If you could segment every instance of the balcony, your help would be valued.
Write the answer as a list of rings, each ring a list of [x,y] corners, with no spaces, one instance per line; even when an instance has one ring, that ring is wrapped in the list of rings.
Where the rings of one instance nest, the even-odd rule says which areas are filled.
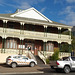
[[[20,38],[20,37],[24,39],[24,38],[31,39],[44,40],[45,39],[50,40],[50,39],[54,41],[61,40],[68,40],[66,41],[71,40],[70,37],[72,36],[68,35],[64,35],[60,34],[62,35],[52,33],[48,33],[40,32],[32,31],[22,30],[14,29],[4,28],[0,28],[0,36],[4,37],[2,36],[11,37],[15,37]]]

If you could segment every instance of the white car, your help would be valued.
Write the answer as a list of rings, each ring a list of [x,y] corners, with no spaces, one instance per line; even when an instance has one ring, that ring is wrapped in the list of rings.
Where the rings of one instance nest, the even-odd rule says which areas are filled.
[[[6,60],[6,64],[12,67],[13,68],[15,68],[17,66],[28,65],[32,67],[35,67],[33,66],[37,65],[37,61],[36,61],[33,59],[29,59],[28,57],[21,55],[11,55],[13,56],[8,56]]]
[[[75,70],[75,57],[66,57],[66,59],[56,60],[58,61],[52,61],[50,64],[51,68],[54,69],[59,72],[62,71],[66,72],[64,73],[68,73],[72,70]]]

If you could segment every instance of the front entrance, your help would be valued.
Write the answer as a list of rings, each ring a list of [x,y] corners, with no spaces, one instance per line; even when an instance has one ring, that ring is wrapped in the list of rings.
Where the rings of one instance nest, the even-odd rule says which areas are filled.
[[[35,41],[31,40],[26,40],[25,43],[25,50],[27,50],[31,51],[34,55],[38,55],[38,51],[44,50],[43,49],[43,42],[39,40],[33,40]]]
[[[33,51],[31,52],[35,55],[38,55],[38,51],[39,49],[37,48],[40,48],[35,45],[33,44],[35,43],[25,43],[25,49],[31,51]]]
[[[34,44],[32,43],[25,43],[25,49],[27,50],[31,50],[29,51],[34,50]]]
[[[38,50],[35,46],[34,55],[38,55]]]

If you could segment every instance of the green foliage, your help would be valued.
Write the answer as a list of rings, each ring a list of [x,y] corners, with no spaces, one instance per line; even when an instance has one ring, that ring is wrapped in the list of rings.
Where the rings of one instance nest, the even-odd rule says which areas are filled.
[[[48,57],[46,60],[47,65],[48,63],[49,65],[50,60]]]
[[[72,38],[72,50],[75,51],[75,37],[73,35]]]
[[[58,60],[59,58],[59,50],[54,50],[54,54],[52,55],[51,60]]]
[[[66,31],[61,33],[63,34],[66,35],[64,34],[69,35],[69,31]]]
[[[69,44],[65,43],[63,44],[61,44],[61,50],[59,51],[64,52],[69,52]]]

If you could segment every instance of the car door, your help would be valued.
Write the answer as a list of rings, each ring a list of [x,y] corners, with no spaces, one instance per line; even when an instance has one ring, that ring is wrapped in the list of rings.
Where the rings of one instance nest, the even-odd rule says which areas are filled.
[[[22,65],[22,56],[18,56],[17,64],[20,65]]]
[[[71,57],[72,60],[71,65],[72,63],[72,68],[75,68],[75,57]]]
[[[29,65],[30,61],[28,57],[22,56],[22,60],[24,63],[24,65]]]

